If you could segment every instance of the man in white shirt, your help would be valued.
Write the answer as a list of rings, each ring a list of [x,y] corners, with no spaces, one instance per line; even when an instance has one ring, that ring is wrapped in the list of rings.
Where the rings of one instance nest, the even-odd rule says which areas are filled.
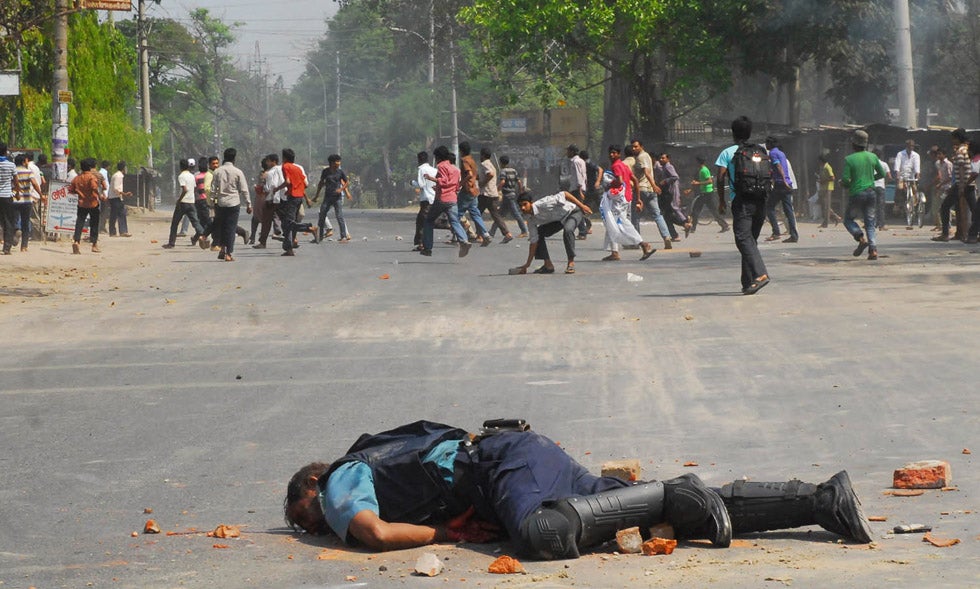
[[[919,154],[914,150],[915,146],[915,141],[910,139],[906,141],[906,148],[898,152],[894,161],[894,173],[896,184],[895,199],[894,203],[896,211],[903,209],[906,198],[906,192],[910,182],[919,182],[921,170]]]
[[[529,235],[529,249],[526,263],[510,270],[510,274],[526,274],[533,259],[543,260],[543,265],[534,271],[535,274],[553,274],[555,270],[547,249],[546,238],[560,231],[563,231],[563,240],[567,256],[566,274],[574,274],[574,269],[576,230],[583,216],[592,213],[591,209],[569,192],[562,191],[552,195],[546,196],[532,202],[530,194],[526,191],[518,197],[519,206],[523,214],[531,216],[528,221]]]
[[[426,177],[436,177],[438,171],[429,161],[427,152],[423,151],[417,154],[417,160],[418,164],[416,184],[419,190],[419,210],[416,219],[416,227],[413,251],[420,251],[423,249],[422,232],[425,218],[428,213],[429,208],[435,199],[435,182]]]
[[[194,176],[189,170],[195,160],[184,160],[179,161],[180,171],[177,179],[180,192],[177,196],[177,200],[172,218],[168,243],[163,245],[163,249],[171,249],[175,247],[178,227],[183,216],[188,216],[196,234],[191,238],[191,244],[196,245],[204,232],[197,215],[195,204],[195,188],[196,184]],[[203,243],[202,249],[207,248],[206,237]]]
[[[268,236],[273,226],[278,221],[277,210],[283,196],[283,189],[279,188],[284,182],[278,153],[270,153],[266,158],[270,166],[265,172],[263,181],[264,203],[261,216],[261,227],[258,242],[252,248],[259,249],[266,249]]]
[[[114,238],[117,234],[117,223],[120,237],[132,237],[128,231],[127,214],[124,198],[132,196],[132,193],[124,191],[124,179],[126,168],[126,161],[120,161],[117,165],[117,170],[110,179],[108,199],[109,199],[109,236]]]

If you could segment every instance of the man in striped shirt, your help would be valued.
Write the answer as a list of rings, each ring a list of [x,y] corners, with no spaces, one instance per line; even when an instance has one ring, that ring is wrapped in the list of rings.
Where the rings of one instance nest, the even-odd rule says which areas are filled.
[[[976,200],[974,192],[967,190],[970,173],[971,160],[968,150],[968,142],[966,131],[961,127],[952,132],[951,136],[954,147],[953,168],[953,182],[942,203],[940,213],[942,232],[939,236],[933,238],[933,241],[947,242],[951,239],[949,235],[951,210],[953,206],[957,206],[957,230],[953,239],[962,240],[966,239],[967,218],[968,212],[974,208]]]

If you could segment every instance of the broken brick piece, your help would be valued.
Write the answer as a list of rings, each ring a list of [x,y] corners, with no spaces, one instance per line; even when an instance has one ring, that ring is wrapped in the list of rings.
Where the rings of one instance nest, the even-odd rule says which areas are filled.
[[[677,546],[677,541],[673,539],[661,538],[656,538],[656,537],[642,544],[642,551],[644,555],[670,555]]]
[[[928,531],[923,537],[923,542],[927,542],[931,544],[936,547],[950,547],[960,543],[960,540],[957,538],[948,539],[938,538],[931,535]]]
[[[517,560],[507,555],[502,555],[492,562],[488,568],[488,572],[494,574],[505,574],[524,573],[525,570],[522,564]]]
[[[641,468],[639,460],[632,459],[628,460],[607,461],[602,465],[601,472],[602,476],[615,477],[625,481],[632,482],[639,480],[641,473]]]
[[[910,463],[901,468],[894,471],[893,476],[893,487],[901,489],[938,489],[951,485],[951,470],[948,462],[937,460],[927,460]]]
[[[617,544],[620,552],[625,554],[636,553],[640,553],[642,549],[643,540],[638,527],[629,528],[617,531],[616,536]]]
[[[143,533],[146,534],[158,534],[162,532],[158,525],[153,519],[150,519],[145,522]]]

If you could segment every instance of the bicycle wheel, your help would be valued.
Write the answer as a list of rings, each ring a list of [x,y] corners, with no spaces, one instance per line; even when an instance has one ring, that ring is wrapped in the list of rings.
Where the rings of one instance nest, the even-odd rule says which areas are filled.
[[[915,216],[917,209],[917,195],[911,185],[907,185],[906,190],[906,201],[905,206],[907,227],[912,227],[915,220]]]
[[[918,204],[917,208],[918,220],[918,227],[921,228],[925,225],[926,211],[926,195],[922,192],[918,192]]]

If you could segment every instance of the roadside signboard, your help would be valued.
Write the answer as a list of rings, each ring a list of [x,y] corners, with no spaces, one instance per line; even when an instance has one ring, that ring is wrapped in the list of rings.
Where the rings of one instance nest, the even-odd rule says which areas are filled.
[[[52,181],[50,187],[45,227],[47,232],[51,233],[70,234],[74,233],[77,214],[78,196],[67,191],[68,183]],[[88,230],[84,229],[83,233],[88,235]]]
[[[124,11],[132,11],[132,0],[81,0],[81,8],[86,9]]]
[[[0,73],[0,96],[16,96],[20,95],[20,74],[17,70],[12,71],[2,70]]]

